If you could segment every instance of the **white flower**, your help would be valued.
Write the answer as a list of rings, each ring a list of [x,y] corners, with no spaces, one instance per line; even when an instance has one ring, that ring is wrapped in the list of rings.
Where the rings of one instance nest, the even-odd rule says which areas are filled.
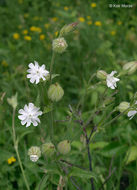
[[[134,110],[132,110],[128,112],[127,116],[131,118],[128,120],[131,120],[137,113],[137,108]],[[137,102],[136,100],[135,104],[136,106]]]
[[[107,85],[109,88],[114,89],[117,87],[116,85],[116,81],[117,83],[120,79],[117,78],[113,76],[116,72],[117,73],[116,71],[112,71],[111,73],[107,75],[107,80],[106,78]]]
[[[27,107],[27,105],[24,106],[24,109],[20,109],[19,111],[19,114],[22,114],[17,117],[21,120],[21,124],[24,125],[26,124],[26,127],[28,127],[32,124],[31,123],[35,126],[37,126],[40,121],[38,117],[38,116],[42,115],[42,111],[39,111],[40,108],[35,107],[33,103],[29,103]]]
[[[131,118],[128,120],[131,120],[137,113],[137,111],[136,110],[132,110],[128,112],[127,116]]]
[[[47,75],[49,75],[49,73],[46,69],[45,71],[45,65],[39,66],[38,62],[34,61],[35,64],[31,63],[27,66],[31,69],[29,69],[26,71],[30,74],[27,74],[27,78],[30,78],[30,82],[33,83],[34,83],[38,84],[40,80],[41,79],[46,80]]]

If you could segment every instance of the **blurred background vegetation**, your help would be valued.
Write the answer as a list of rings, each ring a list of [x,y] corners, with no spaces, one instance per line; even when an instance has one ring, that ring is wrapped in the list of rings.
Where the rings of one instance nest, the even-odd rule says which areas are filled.
[[[61,75],[57,77],[65,92],[63,100],[57,105],[58,109],[54,111],[56,119],[64,119],[67,114],[68,104],[75,106],[79,102],[79,98],[84,95],[87,82],[92,74],[101,69],[109,73],[113,70],[120,72],[123,65],[130,61],[137,60],[137,3],[133,0],[110,1],[106,0],[97,1],[97,0],[36,0],[0,0],[0,99],[0,156],[1,154],[0,165],[1,169],[0,176],[0,189],[12,190],[13,189],[25,189],[21,172],[17,162],[12,140],[11,131],[11,119],[12,111],[7,102],[7,98],[18,92],[18,109],[22,108],[26,102],[35,102],[37,98],[37,86],[33,86],[26,78],[26,72],[29,62],[38,61],[40,65],[45,64],[48,71],[50,65],[52,50],[52,40],[58,36],[59,31],[65,24],[69,24],[73,22],[79,22],[78,29],[71,35],[66,38],[68,45],[68,49],[64,54],[56,56],[54,68],[54,73]],[[95,137],[94,143],[91,147],[93,158],[93,170],[98,174],[100,183],[103,182],[108,174],[110,164],[113,158],[112,166],[116,167],[116,171],[104,188],[107,189],[122,190],[126,189],[132,190],[137,188],[137,150],[136,146],[137,132],[137,125],[136,118],[130,121],[124,116],[116,122],[110,125]],[[19,149],[31,189],[35,189],[43,175],[37,164],[30,163],[27,153],[28,148],[36,143],[40,145],[40,139],[41,130],[44,130],[46,139],[46,130],[48,130],[48,121],[46,126],[41,125],[41,129],[32,127],[27,130],[28,135],[22,137],[19,145]],[[116,96],[115,102],[117,106],[122,101],[130,101],[137,89],[137,75],[135,72],[133,75],[122,78]],[[104,91],[104,87],[100,86],[98,88],[92,89],[84,101],[83,116],[85,119],[89,111],[94,108],[99,98],[100,94]],[[85,151],[82,151],[80,141],[77,139],[72,148],[70,160],[88,168],[88,160]],[[48,181],[43,187],[49,190],[56,189],[57,178],[51,175]],[[57,138],[63,139],[66,129],[65,124],[58,124],[56,130]],[[118,3],[132,4],[134,8],[109,8],[109,4]],[[19,136],[26,133],[26,128],[20,125],[16,115],[16,130]],[[125,159],[127,153],[131,148],[135,148],[132,152],[131,158],[126,164]],[[82,182],[78,179],[85,189],[90,189],[90,183],[86,181]],[[73,134],[73,130],[69,129],[71,131],[67,134],[70,139]],[[75,189],[70,183],[68,189]],[[99,121],[102,116],[97,116],[96,120]],[[76,127],[77,132],[80,129]],[[98,79],[94,79],[96,83]],[[43,161],[38,164],[41,165]]]

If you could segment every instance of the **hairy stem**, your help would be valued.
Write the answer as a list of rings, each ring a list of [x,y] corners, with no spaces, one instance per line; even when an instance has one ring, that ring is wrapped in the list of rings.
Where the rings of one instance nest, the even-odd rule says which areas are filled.
[[[53,112],[52,111],[50,112],[51,124],[50,137],[52,142],[53,142],[54,130],[54,125],[53,116]],[[50,68],[50,86],[52,83],[52,71],[54,63],[55,58],[55,54],[53,50],[51,61]]]
[[[53,51],[51,60],[50,69],[50,84],[52,84],[52,72],[55,58],[55,52]]]
[[[18,150],[18,143],[16,139],[15,124],[15,109],[13,109],[12,122],[12,133],[14,146],[16,153],[20,168],[23,176],[24,180],[27,190],[30,190],[27,179],[26,178],[22,163],[20,157]]]

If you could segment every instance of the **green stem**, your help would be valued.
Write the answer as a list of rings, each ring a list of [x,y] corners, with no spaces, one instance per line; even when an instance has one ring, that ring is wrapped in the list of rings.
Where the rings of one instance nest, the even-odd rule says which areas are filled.
[[[15,111],[17,110],[13,109],[12,122],[12,130],[13,140],[14,146],[16,153],[20,168],[23,176],[24,180],[27,190],[30,190],[27,179],[26,178],[23,167],[20,157],[18,150],[18,143],[16,139],[15,124]]]
[[[52,84],[52,70],[54,62],[55,56],[55,52],[53,50],[52,58],[51,58],[50,71],[50,84]]]
[[[54,127],[53,116],[53,112],[52,111],[50,112],[51,124],[50,136],[52,143],[54,140],[53,141],[54,132]],[[55,57],[55,52],[53,51],[51,60],[50,69],[50,86],[52,83],[52,71],[54,63]],[[54,143],[53,142],[53,144],[54,144]]]

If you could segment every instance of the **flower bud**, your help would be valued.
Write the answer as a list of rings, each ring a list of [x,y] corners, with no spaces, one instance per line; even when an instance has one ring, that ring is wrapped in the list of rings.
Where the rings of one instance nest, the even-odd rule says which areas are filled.
[[[63,27],[60,32],[60,36],[64,36],[70,33],[71,32],[73,32],[76,28],[76,27],[78,24],[78,22],[74,22],[76,23],[72,23],[68,25],[63,26]]]
[[[69,140],[63,140],[65,141],[61,141],[57,146],[58,150],[61,154],[65,154],[64,155],[69,153],[71,149],[71,146]]]
[[[97,78],[102,80],[106,80],[107,77],[107,73],[105,71],[101,70],[100,70],[98,71],[97,72]]]
[[[18,103],[17,100],[17,92],[15,95],[10,98],[7,98],[8,103],[15,109],[16,109]]]
[[[50,142],[48,143],[46,143],[42,145],[42,152],[45,156],[49,157],[53,155],[55,151],[55,149],[54,145]]]
[[[49,87],[48,91],[48,95],[49,99],[53,100],[51,101],[56,101],[56,102],[60,100],[63,96],[64,95],[64,91],[61,86],[57,83],[54,84],[53,84]]]
[[[130,103],[126,102],[121,102],[119,106],[118,105],[118,110],[121,112],[123,112],[129,108],[130,107]]]
[[[63,37],[59,37],[61,38],[54,39],[52,45],[54,53],[55,52],[59,53],[63,53],[66,49],[68,45],[67,45],[66,41]]]
[[[28,155],[30,156],[30,160],[33,162],[36,162],[39,158],[41,156],[41,152],[40,148],[36,146],[32,146],[28,151]]]
[[[133,74],[137,69],[137,61],[134,61],[126,63],[123,67],[123,70],[127,72],[128,75]]]

